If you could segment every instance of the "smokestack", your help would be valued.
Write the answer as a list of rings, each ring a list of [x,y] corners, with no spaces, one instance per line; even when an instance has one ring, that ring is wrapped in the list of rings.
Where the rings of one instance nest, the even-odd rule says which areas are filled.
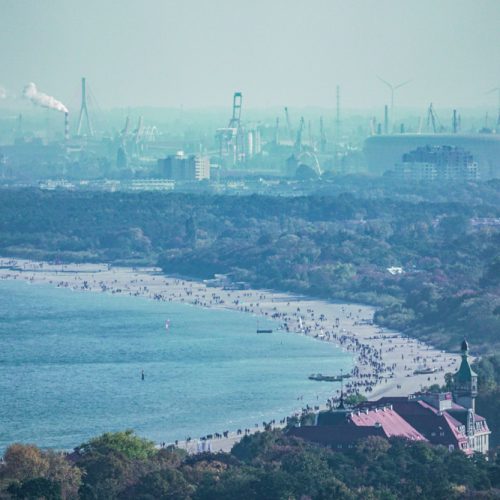
[[[69,139],[69,113],[66,111],[64,114],[64,137],[65,141],[68,141]]]
[[[384,108],[384,134],[387,135],[388,133],[388,126],[389,128],[388,121],[388,105],[385,105]]]
[[[453,133],[456,134],[458,129],[457,112],[455,108],[453,111],[453,118],[452,123]]]

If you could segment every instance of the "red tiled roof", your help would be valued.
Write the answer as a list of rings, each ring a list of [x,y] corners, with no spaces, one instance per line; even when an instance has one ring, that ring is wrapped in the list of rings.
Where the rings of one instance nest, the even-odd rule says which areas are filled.
[[[426,437],[431,442],[435,444],[452,445],[467,453],[468,445],[465,451],[461,445],[468,442],[467,436],[463,433],[459,431],[459,427],[463,427],[463,423],[454,417],[455,411],[466,412],[464,408],[454,403],[452,406],[453,410],[449,411],[445,410],[441,412],[425,401],[415,399],[384,397],[379,400],[376,404],[385,403],[391,403],[395,411],[406,421]]]
[[[388,437],[396,436],[419,441],[428,441],[425,437],[407,422],[394,410],[390,407],[382,409],[370,409],[353,412],[350,416],[350,420],[357,426],[381,426]]]
[[[462,423],[458,421],[449,414],[447,412],[443,412],[443,416],[446,421],[448,424],[451,431],[458,442],[467,442],[467,436],[457,429],[463,425]]]
[[[369,435],[382,435],[389,438],[394,436],[414,440],[424,441],[447,446],[453,446],[467,454],[472,454],[473,450],[469,445],[469,441],[465,431],[468,412],[465,408],[453,402],[451,408],[440,411],[431,404],[416,397],[382,397],[378,401],[366,402],[359,405],[357,411],[345,414],[347,418],[344,422],[338,420],[322,424],[318,419],[318,430],[311,430],[297,431],[304,434],[304,438],[323,443],[321,436],[330,435],[330,445],[333,438],[336,444],[350,443],[354,440]],[[481,428],[483,432],[489,432],[485,419],[478,415],[474,415],[474,420]],[[316,439],[305,436],[314,434]],[[362,435],[361,429],[365,429],[366,435]]]

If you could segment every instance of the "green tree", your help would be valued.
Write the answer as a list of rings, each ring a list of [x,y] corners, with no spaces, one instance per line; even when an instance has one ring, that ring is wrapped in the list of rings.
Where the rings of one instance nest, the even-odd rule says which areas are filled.
[[[0,469],[1,476],[12,480],[16,480],[22,482],[31,479],[41,477],[46,475],[49,469],[49,460],[37,446],[33,445],[28,445],[15,443],[9,446],[5,452],[4,456],[5,466]]]
[[[49,467],[45,477],[50,480],[60,485],[61,495],[62,499],[72,499],[77,498],[78,491],[81,484],[82,474],[81,469],[72,464],[64,454],[51,451],[49,451],[44,453],[49,463]]]
[[[20,499],[55,500],[61,500],[62,498],[60,484],[47,478],[40,477],[27,480],[21,483],[12,483],[6,490],[11,494],[13,498]]]
[[[80,499],[85,500],[105,500],[117,498],[122,491],[126,488],[133,476],[133,463],[123,455],[113,451],[108,450],[101,454],[96,452],[87,453],[78,463],[83,473],[83,480],[79,490]]]
[[[165,469],[158,471],[152,472],[140,478],[138,482],[130,493],[125,496],[139,500],[153,500],[161,498],[167,500],[189,500],[196,489],[183,477],[182,473],[174,469]]]
[[[121,455],[131,460],[135,459],[140,460],[146,459],[156,454],[154,442],[137,436],[132,430],[128,430],[121,432],[105,433],[98,437],[92,439],[75,449],[82,456],[89,454],[100,454],[104,455],[110,452],[114,452]]]

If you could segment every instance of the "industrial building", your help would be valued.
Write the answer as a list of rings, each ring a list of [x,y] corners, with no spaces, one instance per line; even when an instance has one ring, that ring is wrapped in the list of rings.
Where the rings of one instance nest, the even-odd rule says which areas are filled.
[[[368,171],[374,174],[383,175],[386,171],[393,170],[395,165],[401,162],[403,155],[420,147],[431,146],[441,146],[445,145],[458,147],[470,152],[477,164],[480,178],[486,180],[493,178],[500,178],[500,134],[437,134],[415,134],[377,135],[371,136],[365,140],[364,150]]]
[[[474,181],[479,179],[478,163],[474,161],[473,156],[462,148],[454,146],[423,146],[403,155],[402,162],[396,164],[395,169],[396,175],[404,180],[417,181]]]
[[[174,155],[168,156],[167,158],[158,160],[158,165],[161,178],[170,179],[176,181],[198,181],[210,179],[210,165],[209,158],[201,155],[186,155],[181,151]]]

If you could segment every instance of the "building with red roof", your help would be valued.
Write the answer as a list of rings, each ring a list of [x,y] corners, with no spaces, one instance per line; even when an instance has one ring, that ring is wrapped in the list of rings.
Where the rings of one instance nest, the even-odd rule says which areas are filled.
[[[462,344],[462,363],[454,378],[454,392],[430,392],[413,394],[406,397],[383,397],[376,401],[365,402],[350,410],[344,408],[342,402],[338,409],[320,412],[315,416],[314,425],[291,428],[289,434],[340,449],[352,448],[358,440],[369,436],[398,437],[414,441],[425,441],[433,444],[446,446],[450,451],[459,450],[468,455],[478,452],[486,454],[489,448],[489,430],[486,420],[475,413],[475,398],[477,394],[477,376],[470,367],[468,359],[468,345],[465,340]]]
[[[351,448],[361,439],[370,436],[378,436],[387,438],[394,437],[399,437],[414,441],[427,441],[427,439],[400,416],[391,406],[389,405],[384,407],[368,408],[352,410],[336,410],[317,413],[315,425],[296,427],[289,430],[289,435],[331,446],[338,449]]]

